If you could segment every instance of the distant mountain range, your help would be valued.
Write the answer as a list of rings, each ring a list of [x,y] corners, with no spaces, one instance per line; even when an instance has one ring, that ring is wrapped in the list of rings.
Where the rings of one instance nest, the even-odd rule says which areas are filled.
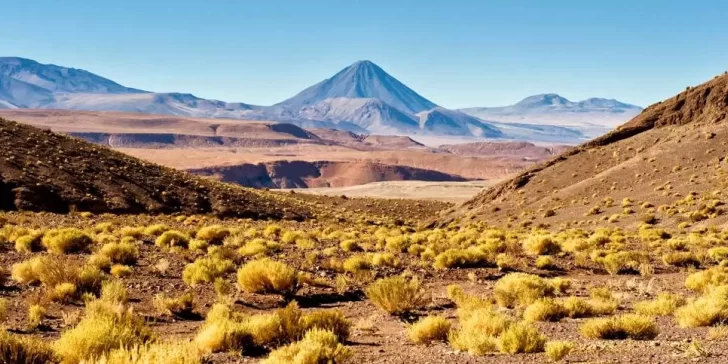
[[[266,120],[290,123],[307,128],[330,128],[360,133],[512,139],[569,143],[575,143],[602,133],[629,119],[641,111],[640,107],[606,99],[590,99],[580,102],[572,102],[554,94],[532,96],[512,106],[455,110],[446,109],[423,97],[370,61],[359,61],[288,99],[272,106],[261,106],[204,99],[186,93],[155,93],[123,86],[113,81],[83,70],[43,64],[27,59],[15,57],[1,57],[0,62],[0,108],[35,108],[134,112],[199,117]]]

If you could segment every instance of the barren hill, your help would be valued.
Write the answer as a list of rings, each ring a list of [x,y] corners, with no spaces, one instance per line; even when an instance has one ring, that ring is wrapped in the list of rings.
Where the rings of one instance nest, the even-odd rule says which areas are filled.
[[[384,164],[367,161],[276,161],[264,163],[194,169],[187,170],[194,174],[214,177],[223,181],[236,183],[244,186],[262,188],[293,188],[344,187],[382,181],[400,181],[411,180],[444,182],[467,181],[463,177],[436,171],[405,166]]]
[[[526,142],[475,142],[470,143],[447,145],[441,145],[437,150],[457,155],[468,156],[501,155],[518,156],[534,159],[544,159],[559,154],[569,148],[569,146],[538,146],[534,144]]]
[[[134,213],[171,213],[175,212],[194,213],[207,213],[256,218],[305,218],[308,214],[305,208],[296,207],[289,201],[280,201],[267,194],[209,180],[157,165],[74,138],[0,119],[0,210],[23,210],[65,212],[72,210],[97,212]]]
[[[531,168],[511,179],[484,191],[472,200],[450,212],[444,222],[461,217],[474,218],[489,221],[509,221],[523,226],[560,223],[577,224],[593,224],[600,220],[607,220],[616,225],[637,224],[640,220],[668,225],[708,225],[724,223],[726,219],[722,206],[726,197],[724,191],[728,184],[728,122],[728,75],[724,74],[702,85],[688,89],[672,98],[651,106],[635,118],[606,135],[572,149],[549,161]]]

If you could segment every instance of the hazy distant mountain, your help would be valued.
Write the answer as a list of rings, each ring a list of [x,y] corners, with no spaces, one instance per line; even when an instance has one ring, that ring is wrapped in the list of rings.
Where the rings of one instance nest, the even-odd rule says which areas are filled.
[[[556,94],[542,94],[528,97],[513,105],[501,107],[480,107],[461,109],[460,111],[479,118],[506,123],[520,123],[554,125],[572,127],[582,130],[607,131],[631,119],[642,111],[641,107],[617,101],[613,99],[593,98],[577,102],[573,102]]]
[[[576,143],[597,132],[590,128],[608,128],[589,124],[598,122],[606,115],[624,121],[627,115],[641,109],[612,100],[591,99],[575,103],[553,94],[530,97],[515,105],[501,108],[476,108],[459,111],[442,108],[421,96],[370,61],[359,61],[345,68],[330,78],[306,89],[292,98],[272,106],[258,106],[204,99],[185,93],[155,93],[127,87],[87,71],[39,63],[32,60],[14,57],[0,58],[0,108],[49,108],[83,110],[134,112],[183,116],[275,121],[295,124],[305,128],[332,128],[360,133],[516,139],[565,143]]]
[[[332,77],[308,88],[293,97],[278,104],[290,108],[302,107],[332,98],[355,98],[376,99],[404,112],[412,114],[437,107],[437,105],[421,96],[411,89],[387,73],[374,63],[364,60],[355,63],[339,72]]]
[[[78,110],[112,111],[133,112],[157,114],[165,114],[195,117],[233,118],[243,118],[244,112],[256,109],[256,106],[240,103],[230,103],[214,100],[202,99],[190,94],[172,93],[128,93],[120,94],[68,93],[56,94],[54,103],[47,107],[52,108]]]
[[[49,91],[40,87],[0,74],[0,108],[29,108],[38,107],[53,101],[53,94]]]
[[[122,86],[110,80],[96,75],[86,71],[77,69],[62,67],[50,64],[41,64],[32,60],[16,57],[0,57],[0,74],[31,84],[55,93],[63,92],[80,93],[132,93],[145,92],[140,90]]]

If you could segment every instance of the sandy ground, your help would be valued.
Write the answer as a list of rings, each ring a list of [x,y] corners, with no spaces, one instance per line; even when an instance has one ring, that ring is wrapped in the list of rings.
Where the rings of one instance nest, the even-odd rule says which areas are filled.
[[[463,202],[471,198],[484,189],[498,182],[498,180],[489,180],[485,181],[453,182],[396,181],[386,182],[378,182],[355,186],[336,188],[323,188],[293,189],[299,193],[308,193],[312,194],[334,196],[345,195],[349,197],[403,198],[408,199],[428,199],[458,203]]]

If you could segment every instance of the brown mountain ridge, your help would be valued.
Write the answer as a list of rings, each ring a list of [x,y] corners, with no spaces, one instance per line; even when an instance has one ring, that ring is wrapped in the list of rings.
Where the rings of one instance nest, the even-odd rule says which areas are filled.
[[[124,213],[210,213],[221,215],[256,218],[280,218],[303,219],[309,215],[306,209],[269,194],[232,185],[220,183],[154,164],[78,139],[6,120],[0,118],[0,210],[24,210],[57,212],[80,211]]]
[[[506,221],[523,226],[561,224],[594,224],[599,220],[608,220],[616,226],[636,224],[643,220],[671,225],[692,225],[721,224],[726,222],[721,206],[725,197],[723,191],[728,185],[728,165],[725,158],[728,153],[728,75],[724,74],[696,87],[690,87],[674,97],[651,106],[635,118],[606,135],[571,149],[548,161],[531,167],[513,178],[486,190],[460,207],[447,213],[441,221],[445,223],[462,218],[489,221]]]

